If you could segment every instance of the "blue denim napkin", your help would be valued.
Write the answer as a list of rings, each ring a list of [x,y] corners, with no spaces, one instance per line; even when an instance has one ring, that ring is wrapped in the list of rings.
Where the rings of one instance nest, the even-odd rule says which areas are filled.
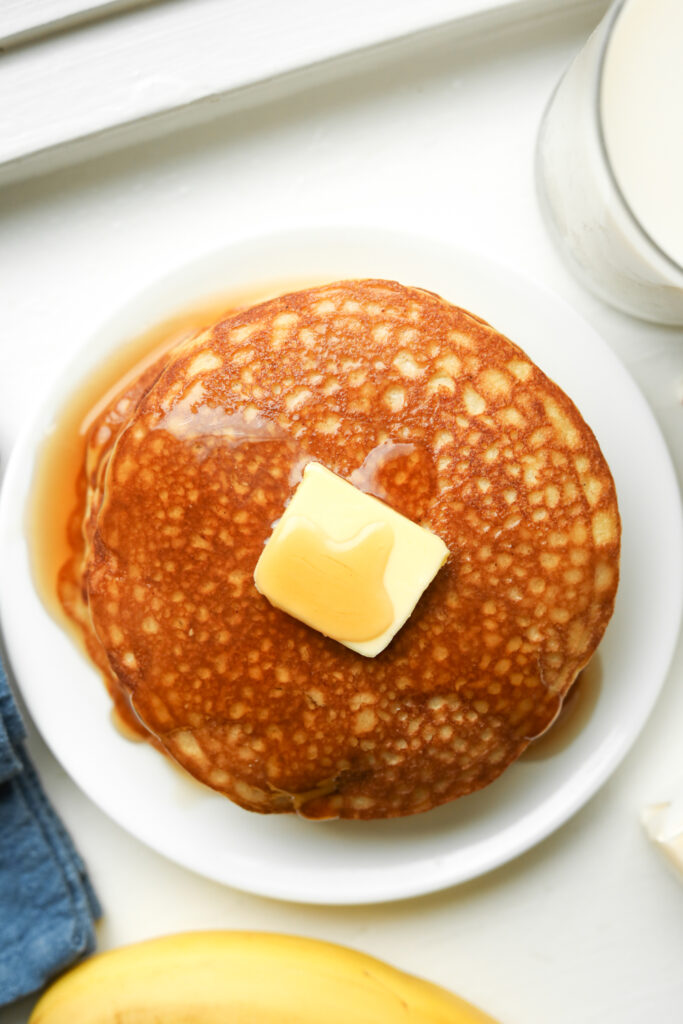
[[[102,913],[84,865],[63,825],[48,802],[37,775],[24,750],[25,729],[0,660],[0,1005],[9,1003],[40,988],[51,978],[77,960],[93,951],[95,944],[94,923]]]

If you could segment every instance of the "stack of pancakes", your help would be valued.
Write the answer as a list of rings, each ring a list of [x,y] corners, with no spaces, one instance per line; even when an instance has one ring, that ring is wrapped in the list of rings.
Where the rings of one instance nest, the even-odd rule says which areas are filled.
[[[236,314],[174,349],[102,412],[91,430],[79,504],[71,523],[74,557],[61,571],[60,590],[65,609],[83,626],[91,654],[105,674],[116,705],[128,723],[202,781],[247,809],[264,812],[296,811],[308,818],[379,818],[421,812],[490,784],[555,719],[565,695],[597,646],[612,612],[618,579],[620,524],[613,481],[595,438],[571,401],[520,349],[480,319],[425,291],[379,280],[347,281],[289,294]],[[275,608],[256,590],[252,576],[260,553],[310,461],[316,461],[440,536],[452,554],[389,647],[374,659],[366,659]]]

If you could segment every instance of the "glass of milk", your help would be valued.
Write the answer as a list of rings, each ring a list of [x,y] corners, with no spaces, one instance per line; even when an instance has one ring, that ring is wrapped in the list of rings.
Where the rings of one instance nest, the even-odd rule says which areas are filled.
[[[658,323],[683,324],[683,0],[617,0],[567,71],[551,99],[541,124],[537,152],[537,179],[540,202],[550,231],[577,276],[604,300],[633,315]]]

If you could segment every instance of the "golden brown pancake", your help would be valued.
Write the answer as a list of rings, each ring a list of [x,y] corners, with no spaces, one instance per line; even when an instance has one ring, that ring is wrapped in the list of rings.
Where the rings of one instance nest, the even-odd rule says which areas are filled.
[[[96,514],[101,503],[104,473],[111,452],[120,431],[140,399],[165,366],[166,358],[161,358],[148,367],[96,417],[88,435],[84,461],[80,475],[76,483],[77,501],[67,524],[71,556],[60,571],[57,583],[58,596],[64,609],[79,627],[83,635],[88,653],[102,674],[121,722],[127,729],[143,738],[154,739],[131,708],[127,691],[119,683],[109,664],[106,652],[93,629],[84,581],[84,573],[90,558]]]
[[[287,295],[240,313],[174,350],[162,372],[138,392],[114,444],[103,446],[91,475],[83,585],[92,625],[117,686],[155,741],[195,777],[247,808],[264,812],[296,810],[307,817],[378,818],[421,812],[490,784],[553,720],[571,684],[596,648],[611,614],[617,585],[620,524],[613,481],[595,438],[568,397],[516,346],[480,319],[424,291],[385,281],[349,281]],[[256,589],[251,576],[266,539],[313,459],[442,537],[452,554],[391,645],[373,660],[364,658],[276,609]]]
[[[64,610],[80,629],[88,653],[102,674],[116,711],[118,723],[131,738],[137,736],[159,745],[131,708],[127,691],[120,685],[109,664],[106,653],[93,630],[84,582],[85,568],[89,561],[97,512],[102,500],[104,476],[109,457],[120,432],[127,422],[142,397],[166,366],[171,348],[202,331],[172,321],[165,325],[169,335],[145,352],[126,372],[123,380],[114,385],[89,414],[90,424],[87,434],[83,462],[76,484],[76,502],[66,523],[71,558],[61,567],[57,582],[57,593]],[[223,310],[223,317],[236,312],[241,306]]]

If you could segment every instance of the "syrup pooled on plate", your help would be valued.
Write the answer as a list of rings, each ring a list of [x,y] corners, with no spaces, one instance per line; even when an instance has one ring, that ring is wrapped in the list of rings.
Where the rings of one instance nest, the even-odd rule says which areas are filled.
[[[72,620],[65,614],[57,593],[57,581],[61,568],[74,555],[74,547],[81,543],[69,528],[70,521],[84,512],[83,480],[88,439],[97,421],[107,414],[116,416],[115,399],[122,397],[174,347],[233,312],[263,300],[290,285],[269,285],[207,299],[161,322],[137,336],[124,342],[108,355],[74,390],[61,409],[52,429],[43,442],[35,470],[28,510],[28,533],[31,539],[32,569],[36,586],[43,602],[54,617],[74,633]],[[119,421],[124,419],[126,410],[121,410]],[[77,523],[75,533],[79,533],[81,523]]]
[[[86,507],[89,463],[88,450],[96,434],[97,448],[113,444],[133,399],[139,397],[141,382],[153,380],[167,355],[173,348],[237,309],[248,306],[279,289],[265,286],[261,289],[208,299],[165,320],[116,348],[75,389],[61,409],[52,429],[43,442],[36,465],[27,512],[27,528],[31,541],[32,571],[36,588],[46,608],[79,645],[85,649],[104,677],[113,700],[112,720],[119,731],[129,739],[150,738],[117,689],[111,686],[109,668],[98,645],[94,644],[86,622],[80,570],[85,544],[83,529]]]

